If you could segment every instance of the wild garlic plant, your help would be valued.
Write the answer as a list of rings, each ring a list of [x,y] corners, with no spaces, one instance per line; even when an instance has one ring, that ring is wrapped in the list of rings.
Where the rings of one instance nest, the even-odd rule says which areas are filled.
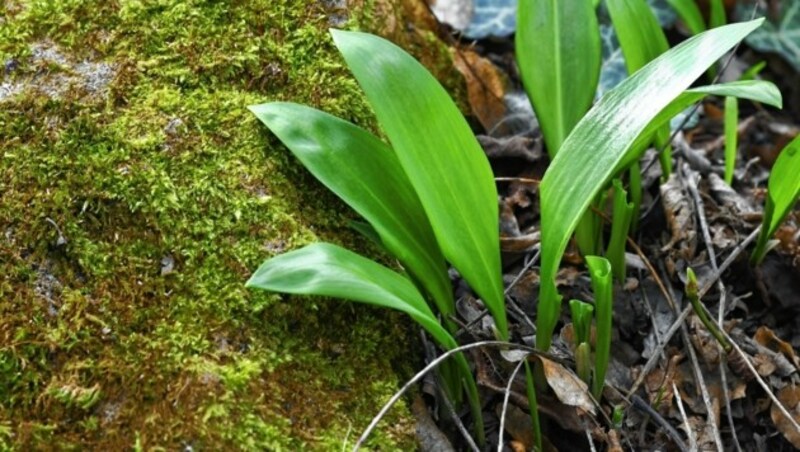
[[[585,108],[586,93],[594,93],[593,74],[585,73],[581,76],[586,86],[573,86],[571,90],[552,89],[547,84],[567,67],[573,67],[580,61],[590,61],[581,71],[593,71],[598,49],[594,35],[598,34],[593,1],[520,0],[518,13],[517,58],[523,81],[539,118],[546,145],[555,141],[558,145],[557,151],[550,150],[552,161],[540,185],[541,244],[542,250],[541,281],[537,317],[537,348],[548,350],[561,312],[561,299],[555,281],[561,258],[573,234],[584,257],[600,253],[597,229],[601,223],[594,218],[590,210],[600,208],[599,202],[613,180],[631,172],[650,143],[658,143],[671,119],[687,107],[709,95],[745,98],[780,107],[781,94],[772,83],[756,80],[743,81],[688,89],[692,83],[727,52],[762,23],[762,19],[719,27],[693,37],[672,49],[664,49],[659,36],[651,26],[641,2],[630,0],[606,0],[617,32],[626,27],[621,34],[625,56],[636,60],[629,64],[630,77],[608,92],[578,120],[566,120],[565,110]],[[624,260],[619,259],[622,240],[618,240],[605,254],[614,258],[615,274],[624,276]],[[544,98],[541,93],[548,89],[561,95]],[[548,136],[562,137],[566,128],[570,129],[563,141],[559,138],[548,140]],[[540,64],[535,61],[556,61],[556,66]],[[559,23],[545,25],[542,16]],[[636,25],[650,31],[628,29]],[[623,217],[615,216],[614,222],[624,221]],[[638,216],[636,209],[631,215]]]
[[[446,268],[451,264],[472,287],[492,315],[498,339],[509,340],[500,263],[497,193],[489,163],[463,116],[438,82],[417,61],[389,41],[369,34],[333,30],[333,39],[367,98],[388,141],[343,120],[311,108],[291,103],[272,103],[250,107],[254,113],[315,176],[368,222],[358,228],[378,241],[398,261],[399,272],[332,244],[313,244],[266,260],[250,279],[249,287],[284,293],[337,297],[398,310],[411,316],[445,349],[455,349],[454,300]],[[588,211],[606,197],[613,180],[620,207],[629,217],[638,215],[623,188],[623,175],[630,174],[648,145],[659,141],[671,118],[707,95],[734,96],[780,107],[781,95],[771,83],[753,80],[688,89],[694,81],[725,53],[761,24],[761,20],[727,25],[700,34],[662,54],[641,50],[640,69],[592,106],[599,68],[599,34],[593,0],[520,0],[517,53],[524,84],[534,104],[552,161],[540,185],[542,257],[536,343],[539,349],[548,350],[562,308],[555,280],[562,256],[573,233],[586,220],[585,253],[595,292],[594,320],[602,337],[595,341],[592,392],[601,394],[609,358],[613,300],[611,274],[624,277],[624,247],[627,225],[617,226],[616,240],[604,251],[610,260],[601,257],[600,221]],[[447,395],[458,402],[464,394],[470,406],[479,443],[484,444],[482,413],[476,384],[465,356],[457,353],[451,366],[441,369]],[[531,368],[526,365],[527,391],[531,405],[537,444],[541,445]],[[607,6],[616,5],[622,15],[639,14],[631,1],[608,0]],[[775,200],[773,211],[782,219],[784,204]],[[621,222],[622,214],[615,214],[613,222]]]
[[[397,272],[333,244],[315,244],[266,260],[250,279],[247,286],[277,292],[337,297],[403,311],[421,325],[444,350],[456,348],[455,327],[450,318],[456,311],[446,263],[450,263],[476,292],[493,316],[497,338],[509,340],[500,264],[497,192],[489,162],[465,119],[438,81],[418,62],[390,41],[364,33],[332,30],[333,39],[366,96],[389,143],[385,143],[367,131],[345,121],[309,107],[287,103],[275,103],[253,106],[251,110],[323,184],[333,191],[368,222],[367,236],[377,236],[382,246],[397,259],[403,271]],[[459,401],[462,384],[472,411],[478,442],[484,443],[482,413],[476,384],[465,356],[458,353],[453,366],[442,370],[450,398]]]

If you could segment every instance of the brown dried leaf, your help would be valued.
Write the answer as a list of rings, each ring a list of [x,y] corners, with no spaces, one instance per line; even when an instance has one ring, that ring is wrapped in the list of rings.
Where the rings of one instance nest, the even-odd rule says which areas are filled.
[[[490,130],[501,121],[506,113],[506,108],[504,97],[508,83],[506,76],[490,61],[471,50],[455,50],[454,55],[454,63],[456,68],[465,78],[469,103],[473,112],[486,130]]]
[[[770,375],[774,373],[776,369],[776,365],[771,357],[765,354],[757,353],[753,358],[753,364],[757,371],[760,376],[765,377]]]
[[[800,371],[800,362],[792,346],[778,337],[772,330],[765,326],[761,326],[756,332],[754,336],[754,340],[763,346],[780,353]]]
[[[700,319],[695,314],[689,317],[689,323],[692,329],[693,333],[690,338],[694,346],[707,366],[714,366],[719,363],[720,357],[720,350],[719,345],[715,338],[710,333]]]
[[[502,237],[519,237],[521,234],[517,220],[513,208],[510,204],[509,200],[506,199],[500,202],[500,233]]]
[[[516,253],[527,253],[534,249],[537,244],[539,244],[541,235],[539,231],[515,237],[501,237],[501,249],[503,252]]]
[[[534,442],[532,423],[530,414],[526,413],[517,406],[508,404],[507,408],[504,429],[514,440],[514,442],[520,443],[524,446],[523,450],[532,450]],[[499,418],[501,416],[502,404],[497,404],[495,411]]]
[[[548,385],[552,388],[557,398],[564,404],[569,406],[576,407],[586,412],[593,414],[595,413],[595,407],[589,395],[589,391],[588,386],[573,373],[560,364],[542,357],[540,357]]]
[[[692,238],[696,233],[696,229],[694,223],[694,219],[688,197],[684,193],[680,181],[676,173],[673,173],[666,183],[662,184],[660,188],[663,208],[671,233],[671,239],[661,250],[667,252],[678,242]]]
[[[676,381],[678,364],[684,356],[678,354],[671,357],[666,371],[660,368],[656,368],[645,377],[645,386],[650,403],[657,409],[664,406],[671,407],[674,394],[673,385]]]
[[[777,406],[773,405],[771,409],[771,418],[776,427],[793,446],[800,449],[800,431],[798,431],[790,420],[786,418]],[[777,394],[778,399],[792,416],[796,422],[800,422],[800,388],[794,385],[790,385],[781,389]]]

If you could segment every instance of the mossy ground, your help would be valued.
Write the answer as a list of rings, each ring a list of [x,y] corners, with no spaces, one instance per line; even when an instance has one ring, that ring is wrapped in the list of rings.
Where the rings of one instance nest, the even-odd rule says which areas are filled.
[[[415,363],[407,356],[416,336],[402,316],[339,301],[295,299],[247,291],[242,284],[264,258],[321,238],[353,247],[359,240],[344,226],[352,214],[313,180],[246,110],[247,105],[276,99],[308,104],[374,129],[371,113],[328,38],[327,28],[347,14],[346,28],[379,29],[388,16],[423,62],[440,64],[439,75],[453,77],[445,48],[426,30],[406,34],[407,9],[398,2],[364,3],[336,11],[336,2],[293,0],[111,0],[33,0],[0,2],[0,61],[6,62],[4,84],[21,88],[0,102],[0,428],[0,448],[22,449],[169,450],[190,446],[196,450],[339,448],[344,437],[357,434]],[[373,439],[384,448],[408,448],[413,442],[411,418],[403,407],[396,409]],[[80,62],[102,62],[114,70],[107,86],[92,86],[75,73]],[[63,53],[66,63],[33,57],[36,45]],[[59,81],[61,88],[53,95],[47,87]]]

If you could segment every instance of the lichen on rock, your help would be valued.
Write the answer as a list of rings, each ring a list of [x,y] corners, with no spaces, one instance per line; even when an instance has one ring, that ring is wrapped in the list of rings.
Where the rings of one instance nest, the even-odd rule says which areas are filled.
[[[407,354],[416,334],[402,316],[339,301],[290,298],[247,291],[243,283],[263,259],[314,240],[328,239],[376,256],[377,250],[364,248],[346,226],[353,214],[322,188],[248,112],[245,106],[277,99],[309,104],[375,130],[372,114],[326,34],[331,25],[374,30],[393,22],[392,37],[419,57],[456,93],[463,91],[446,47],[421,25],[408,32],[414,1],[313,2],[294,0],[250,0],[234,2],[191,0],[136,1],[68,0],[58,2],[4,2],[0,7],[0,61],[5,62],[0,83],[0,374],[0,446],[26,450],[49,448],[116,450],[131,448],[260,449],[338,448],[364,426],[416,363]],[[407,448],[413,440],[413,422],[405,408],[399,408],[373,440],[387,448]]]

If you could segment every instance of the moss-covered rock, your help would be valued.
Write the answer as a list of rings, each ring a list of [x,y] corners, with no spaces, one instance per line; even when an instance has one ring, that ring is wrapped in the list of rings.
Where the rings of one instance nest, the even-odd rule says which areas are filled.
[[[0,448],[121,450],[131,448],[174,450],[188,445],[197,450],[335,448],[358,433],[416,362],[405,344],[413,344],[413,330],[401,316],[340,301],[295,299],[247,291],[242,284],[264,258],[317,239],[335,241],[368,253],[345,225],[352,213],[319,186],[246,110],[247,105],[276,99],[307,103],[374,130],[372,114],[326,34],[329,26],[385,31],[424,61],[453,90],[462,90],[446,49],[429,30],[409,24],[417,1],[247,0],[99,0],[11,1],[0,3],[0,59],[4,64],[0,93],[0,419]],[[386,448],[407,448],[413,441],[413,421],[401,406],[373,439]]]

